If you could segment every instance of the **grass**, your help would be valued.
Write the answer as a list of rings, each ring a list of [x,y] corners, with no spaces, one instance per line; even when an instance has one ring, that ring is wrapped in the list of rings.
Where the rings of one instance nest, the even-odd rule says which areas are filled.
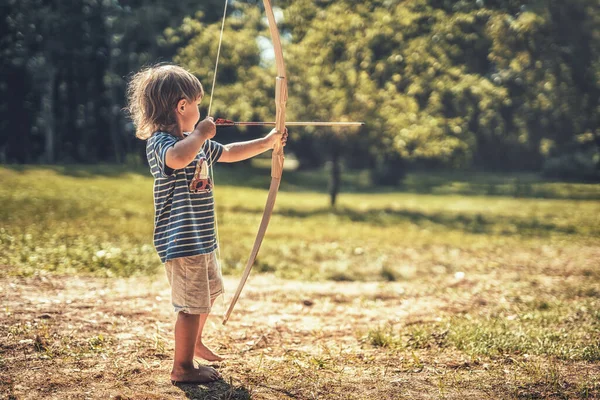
[[[364,173],[347,173],[337,208],[328,207],[325,175],[315,172],[286,171],[270,225],[246,293],[228,330],[213,329],[211,340],[232,356],[221,372],[233,380],[203,389],[171,389],[157,383],[167,373],[172,352],[171,324],[161,266],[152,245],[152,181],[146,171],[107,166],[85,167],[28,167],[0,167],[0,278],[4,284],[0,336],[8,338],[0,348],[0,373],[12,377],[0,381],[0,386],[16,397],[31,378],[30,368],[55,369],[73,378],[81,388],[55,374],[37,385],[37,396],[52,398],[76,398],[102,384],[104,397],[139,398],[184,397],[247,398],[598,398],[600,392],[600,185],[542,181],[531,175],[506,176],[485,174],[409,174],[403,186],[395,189],[370,187]],[[266,197],[269,173],[259,164],[251,168],[218,168],[216,193],[223,267],[226,275],[238,278],[254,239]],[[147,393],[135,392],[136,385],[150,385]]]
[[[554,253],[585,251],[578,258],[585,262],[600,233],[600,224],[595,222],[600,208],[600,189],[595,185],[536,183],[545,192],[560,197],[572,189],[578,199],[581,192],[597,200],[539,199],[450,194],[419,194],[403,191],[365,194],[351,193],[342,195],[336,209],[328,208],[326,194],[302,190],[284,180],[274,216],[256,267],[258,271],[275,272],[278,276],[302,279],[373,280],[393,280],[437,273],[431,269],[453,273],[467,260],[490,254],[499,254],[509,246],[517,253],[536,254],[552,262]],[[0,176],[3,184],[0,190],[0,222],[1,264],[10,266],[15,273],[30,274],[39,269],[68,273],[85,272],[111,276],[127,276],[157,272],[160,266],[151,242],[152,230],[152,179],[139,171],[133,173],[105,166],[93,168],[62,167],[1,169]],[[241,269],[252,243],[264,205],[268,172],[254,169],[255,181],[262,183],[262,189],[255,189],[257,182],[249,182],[249,187],[229,185],[243,180],[248,171],[223,168],[216,178],[220,236],[224,269],[228,273]],[[293,183],[310,179],[311,173],[287,173],[286,178]],[[476,267],[479,273],[489,273],[499,259]],[[427,191],[436,193],[452,183],[429,180],[436,184]],[[414,182],[418,177],[409,175],[407,182]]]
[[[595,362],[600,362],[600,322],[596,309],[598,301],[593,298],[554,306],[551,310],[532,307],[514,307],[509,314],[503,309],[485,309],[484,313],[460,315],[448,313],[438,321],[403,327],[395,331],[389,327],[376,327],[368,332],[368,342],[374,346],[391,348],[418,349],[437,349],[452,348],[473,358],[497,358],[509,355],[544,356],[564,360]]]

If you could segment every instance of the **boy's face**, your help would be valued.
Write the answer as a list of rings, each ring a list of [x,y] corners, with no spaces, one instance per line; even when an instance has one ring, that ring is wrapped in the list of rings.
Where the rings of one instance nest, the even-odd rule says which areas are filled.
[[[182,132],[189,132],[193,131],[196,124],[200,118],[199,106],[203,98],[201,97],[192,103],[185,101],[184,105],[179,105],[182,109],[180,121],[181,127]]]

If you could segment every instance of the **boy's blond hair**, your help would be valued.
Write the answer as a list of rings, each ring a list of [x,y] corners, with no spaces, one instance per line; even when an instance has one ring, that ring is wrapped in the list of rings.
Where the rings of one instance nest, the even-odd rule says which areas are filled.
[[[176,109],[180,100],[185,99],[192,104],[204,96],[204,90],[199,80],[192,74],[183,68],[175,65],[165,64],[160,64],[143,69],[134,75],[130,81],[127,89],[128,105],[127,109],[136,127],[136,136],[144,140],[149,138],[156,131],[173,132],[177,126]]]

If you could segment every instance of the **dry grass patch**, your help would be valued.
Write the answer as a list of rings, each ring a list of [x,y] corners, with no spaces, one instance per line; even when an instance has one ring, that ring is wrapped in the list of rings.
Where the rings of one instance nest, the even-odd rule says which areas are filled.
[[[358,399],[561,398],[593,398],[599,395],[600,364],[595,360],[561,358],[547,353],[530,355],[506,346],[501,353],[462,349],[452,337],[466,329],[459,324],[446,325],[446,318],[466,318],[447,310],[465,310],[466,305],[457,296],[455,305],[439,287],[438,295],[406,296],[406,283],[322,282],[307,283],[281,280],[270,275],[253,275],[230,322],[224,327],[216,316],[208,320],[207,341],[228,359],[217,365],[226,380],[213,384],[175,387],[168,380],[173,349],[172,328],[174,317],[169,311],[168,286],[163,278],[107,279],[42,275],[25,278],[14,277],[3,280],[1,335],[5,337],[0,352],[3,391],[13,398],[30,399],[120,398],[124,399],[209,398],[247,399],[314,398]],[[474,302],[470,311],[493,312],[494,308]],[[419,291],[425,287],[412,283],[412,290]],[[228,278],[225,283],[231,289],[236,283]],[[217,304],[217,312],[224,310],[223,304]]]

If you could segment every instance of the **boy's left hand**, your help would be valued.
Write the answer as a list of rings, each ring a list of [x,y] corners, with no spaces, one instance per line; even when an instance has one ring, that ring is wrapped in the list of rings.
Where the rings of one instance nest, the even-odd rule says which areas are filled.
[[[265,138],[265,139],[269,145],[269,148],[273,148],[275,145],[277,140],[280,138],[282,146],[285,146],[287,141],[288,135],[287,127],[282,135],[278,135],[277,132],[276,128],[275,128],[271,130],[271,131]]]

